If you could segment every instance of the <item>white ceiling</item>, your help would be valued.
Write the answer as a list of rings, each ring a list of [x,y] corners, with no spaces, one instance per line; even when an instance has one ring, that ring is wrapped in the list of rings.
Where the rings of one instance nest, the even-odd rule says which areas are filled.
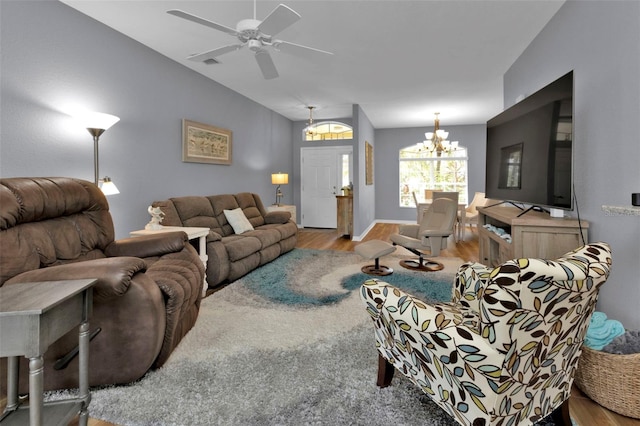
[[[417,1],[395,0],[305,0],[257,1],[257,19],[264,19],[281,1],[303,17],[275,37],[279,39],[333,52],[333,56],[322,55],[313,60],[272,51],[272,57],[280,76],[269,81],[263,78],[251,52],[246,48],[217,57],[221,64],[208,65],[185,59],[189,55],[236,43],[233,36],[165,13],[170,9],[180,9],[231,28],[241,19],[253,18],[254,5],[252,1],[122,0],[60,0],[66,4],[207,77],[295,121],[308,119],[308,105],[316,106],[314,119],[351,117],[351,104],[359,104],[376,128],[433,126],[433,112],[440,112],[441,126],[484,123],[503,109],[502,76],[561,6],[565,0],[425,0]]]

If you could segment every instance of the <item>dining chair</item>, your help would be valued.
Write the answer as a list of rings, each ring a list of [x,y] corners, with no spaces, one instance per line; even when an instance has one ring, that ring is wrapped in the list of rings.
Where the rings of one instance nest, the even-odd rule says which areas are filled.
[[[462,239],[466,230],[467,224],[472,230],[474,223],[477,230],[478,222],[478,213],[477,208],[482,207],[486,205],[488,200],[485,196],[485,192],[476,192],[472,201],[469,205],[465,210],[464,220],[462,220],[462,216],[459,212],[458,216],[458,220],[460,224],[460,239]]]
[[[429,206],[431,202],[427,203],[420,203],[418,199],[415,191],[413,191],[412,194],[416,208],[417,217],[416,219],[416,223],[420,224],[425,211]]]

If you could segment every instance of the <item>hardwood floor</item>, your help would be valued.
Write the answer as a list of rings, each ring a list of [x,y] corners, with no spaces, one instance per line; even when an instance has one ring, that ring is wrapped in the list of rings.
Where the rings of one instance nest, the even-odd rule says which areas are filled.
[[[353,251],[355,246],[361,242],[373,240],[381,240],[391,243],[390,235],[398,232],[398,224],[392,223],[377,223],[360,242],[351,241],[348,237],[340,236],[335,230],[317,229],[301,229],[298,238],[297,248],[305,248],[333,250]],[[458,257],[466,261],[478,261],[478,247],[477,232],[468,231],[464,240],[454,243],[452,238],[449,239],[447,249],[441,251],[441,256],[452,257]]]
[[[587,397],[578,389],[574,385],[570,402],[570,408],[571,416],[579,426],[640,426],[640,420],[633,419],[622,416],[598,405]],[[358,243],[341,236],[335,230],[313,229],[300,229],[297,248],[352,251]],[[478,245],[477,232],[467,230],[464,240],[454,244],[450,238],[448,248],[441,252],[441,256],[458,257],[466,261],[478,261]],[[397,232],[398,224],[377,223],[362,241],[377,239],[390,242],[390,234]],[[89,419],[89,426],[115,426],[112,424],[101,420]],[[70,425],[78,426],[77,418]]]

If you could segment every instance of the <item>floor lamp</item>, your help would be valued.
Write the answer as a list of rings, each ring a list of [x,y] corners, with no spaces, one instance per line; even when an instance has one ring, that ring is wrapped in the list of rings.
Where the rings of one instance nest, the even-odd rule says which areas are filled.
[[[119,121],[119,117],[109,114],[94,112],[89,112],[78,116],[78,118],[82,124],[89,132],[93,136],[94,144],[94,182],[102,191],[106,195],[118,194],[119,191],[111,179],[107,175],[101,180],[99,176],[99,137],[107,130]]]

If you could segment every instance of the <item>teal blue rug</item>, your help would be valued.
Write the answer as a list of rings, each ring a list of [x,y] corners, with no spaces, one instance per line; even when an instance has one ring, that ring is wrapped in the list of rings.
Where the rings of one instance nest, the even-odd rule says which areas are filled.
[[[450,259],[453,265],[448,269],[436,272],[418,272],[410,271],[398,266],[398,260],[410,257],[402,254],[383,258],[381,263],[393,265],[394,273],[383,277],[375,277],[359,272],[362,265],[373,263],[352,252],[325,250],[295,249],[253,271],[230,285],[243,286],[252,293],[272,303],[300,307],[314,307],[337,303],[345,299],[353,291],[358,289],[366,280],[374,278],[387,282],[427,302],[448,301],[451,297],[453,279],[457,266],[461,263],[460,259]],[[333,290],[317,291],[316,285],[326,274],[333,274],[337,285]]]

